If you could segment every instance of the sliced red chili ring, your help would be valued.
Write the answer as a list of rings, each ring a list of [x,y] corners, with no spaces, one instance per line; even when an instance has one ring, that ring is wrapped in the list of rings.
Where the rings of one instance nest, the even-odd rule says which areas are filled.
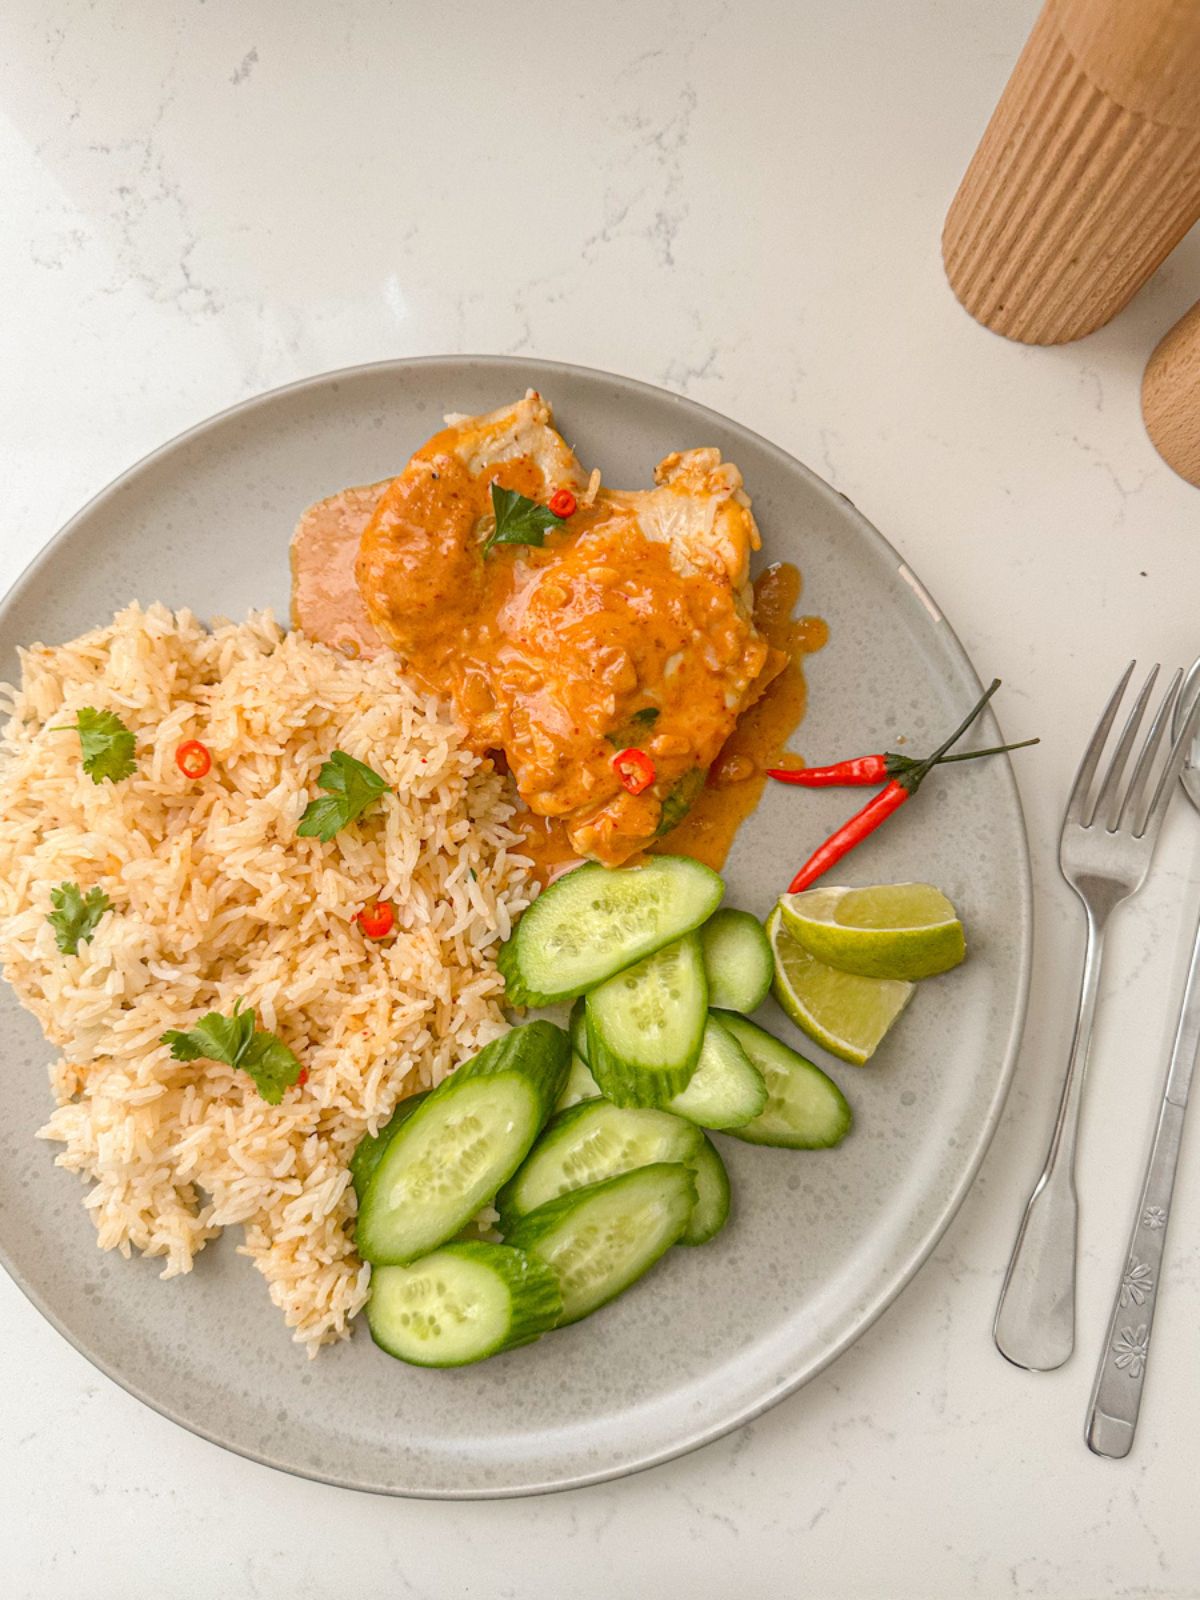
[[[180,744],[175,753],[176,764],[184,775],[191,780],[197,780],[206,776],[212,767],[212,756],[207,747],[199,740],[190,740]]]
[[[575,495],[569,490],[564,488],[556,491],[551,497],[548,503],[548,507],[552,514],[561,519],[566,519],[572,516],[577,508],[577,501]]]
[[[369,903],[357,914],[356,919],[367,937],[377,940],[385,937],[393,930],[395,919],[394,909],[390,901],[374,901]]]
[[[656,770],[652,759],[641,749],[631,747],[621,751],[613,758],[612,765],[624,789],[633,796],[639,795],[655,781]]]

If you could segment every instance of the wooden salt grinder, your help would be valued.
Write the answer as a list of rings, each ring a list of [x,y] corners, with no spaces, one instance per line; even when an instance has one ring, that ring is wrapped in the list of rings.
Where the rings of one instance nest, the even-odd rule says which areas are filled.
[[[1200,301],[1168,331],[1153,353],[1143,375],[1142,408],[1148,435],[1166,462],[1186,481],[1200,487]]]
[[[1099,328],[1123,307],[1200,216],[1200,0],[1047,0],[948,212],[942,239],[945,268],[953,291],[971,315],[999,334],[1028,343],[1051,344],[1076,339]]]

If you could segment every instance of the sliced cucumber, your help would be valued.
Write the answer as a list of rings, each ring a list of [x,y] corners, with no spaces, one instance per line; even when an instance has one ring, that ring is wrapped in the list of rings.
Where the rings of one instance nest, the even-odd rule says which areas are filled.
[[[598,1098],[601,1092],[583,1058],[572,1050],[568,1073],[555,1107],[556,1112],[562,1111],[585,1101]]]
[[[582,1059],[585,1064],[590,1066],[587,1038],[586,1013],[586,998],[580,995],[574,1002],[571,1009],[569,1021],[569,1032],[573,1050]]]
[[[685,1232],[697,1197],[692,1170],[683,1165],[655,1163],[571,1192],[547,1203],[523,1219],[508,1242],[550,1265],[558,1277],[564,1305],[559,1325],[575,1322],[614,1298],[638,1278]]]
[[[720,1019],[765,1079],[768,1097],[764,1111],[751,1122],[729,1131],[733,1137],[752,1143],[802,1149],[826,1148],[839,1144],[852,1126],[851,1108],[837,1085],[818,1067],[756,1025],[731,1013],[720,1013]]]
[[[731,1200],[731,1189],[725,1166],[711,1141],[704,1137],[699,1155],[690,1162],[696,1182],[697,1198],[686,1229],[679,1242],[684,1245],[695,1246],[708,1242],[724,1227],[729,1215]]]
[[[356,1147],[349,1164],[352,1181],[360,1206],[369,1183],[394,1133],[418,1108],[428,1096],[429,1091],[422,1091],[399,1102],[390,1118],[374,1136],[365,1135]]]
[[[704,1139],[695,1125],[660,1110],[618,1107],[605,1099],[595,1099],[577,1105],[555,1116],[520,1169],[496,1200],[505,1233],[525,1215],[561,1195],[646,1165],[664,1162],[690,1164],[697,1159]]]
[[[445,1246],[407,1266],[393,1265],[374,1269],[366,1316],[374,1341],[389,1354],[413,1365],[456,1368],[531,1341],[556,1324],[564,1308],[556,1274],[543,1261],[508,1246],[481,1242],[460,1242]]]
[[[627,969],[589,993],[587,1001],[588,1059],[594,1077],[604,1094],[618,1105],[663,1106],[687,1087],[697,1064],[707,1021],[707,991],[699,939],[691,933]]]
[[[700,1054],[693,1075],[686,1088],[667,1103],[668,1110],[703,1127],[730,1130],[746,1124],[762,1112],[767,1104],[767,1089],[762,1076],[729,1031],[711,1013],[704,1032]]]
[[[591,862],[560,877],[523,913],[512,936],[501,946],[496,959],[505,978],[508,1002],[514,1005],[545,1005],[581,994],[702,924],[720,903],[724,884],[715,872],[688,857],[660,855],[635,868],[609,869]]]
[[[406,1264],[451,1239],[491,1199],[521,1163],[549,1115],[566,1073],[570,1044],[563,1029],[540,1019],[512,1031],[457,1068],[394,1133],[366,1189],[357,1220],[356,1245],[364,1259],[378,1265]]]
[[[709,994],[709,1005],[745,1014],[757,1008],[769,993],[774,976],[774,961],[770,943],[762,926],[749,912],[723,907],[716,912],[700,930]]]

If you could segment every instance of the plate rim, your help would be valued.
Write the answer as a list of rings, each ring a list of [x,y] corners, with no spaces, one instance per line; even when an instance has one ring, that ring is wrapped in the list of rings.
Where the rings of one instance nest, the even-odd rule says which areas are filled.
[[[631,1476],[693,1452],[750,1423],[810,1382],[849,1349],[907,1289],[950,1226],[973,1184],[997,1130],[1012,1083],[1027,1016],[1033,957],[1033,882],[1027,822],[1011,758],[1005,754],[1001,764],[1020,835],[1019,905],[1015,926],[1020,954],[1014,1002],[996,1086],[973,1141],[969,1158],[924,1235],[883,1288],[856,1313],[840,1338],[824,1353],[732,1415],[702,1425],[672,1445],[653,1449],[630,1460],[546,1482],[482,1488],[420,1489],[364,1481],[301,1467],[272,1453],[231,1439],[142,1390],[134,1374],[121,1373],[71,1331],[15,1266],[0,1236],[0,1265],[29,1302],[80,1355],[125,1392],[171,1422],[214,1445],[263,1466],[334,1487],[404,1499],[451,1502],[522,1498],[558,1493]],[[856,531],[913,589],[966,679],[981,692],[982,683],[953,625],[902,555],[847,496],[780,445],[707,405],[662,386],[607,370],[549,358],[494,354],[446,353],[382,359],[331,369],[258,392],[213,413],[152,448],[90,497],[27,563],[0,599],[0,611],[19,601],[60,547],[95,511],[120,494],[128,483],[172,452],[235,417],[266,408],[282,398],[368,375],[401,374],[419,368],[460,367],[518,369],[552,378],[555,373],[616,383],[659,401],[676,402],[743,436],[844,503],[856,524]]]

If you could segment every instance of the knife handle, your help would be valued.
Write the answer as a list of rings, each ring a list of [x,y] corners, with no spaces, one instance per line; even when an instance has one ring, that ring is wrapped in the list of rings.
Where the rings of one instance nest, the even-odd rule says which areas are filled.
[[[1087,1446],[1096,1454],[1116,1458],[1126,1457],[1132,1445],[1140,1409],[1152,1329],[1161,1282],[1167,1227],[1181,1143],[1185,1108],[1164,1097],[1143,1185],[1122,1279],[1118,1288],[1094,1383],[1086,1431]]]

